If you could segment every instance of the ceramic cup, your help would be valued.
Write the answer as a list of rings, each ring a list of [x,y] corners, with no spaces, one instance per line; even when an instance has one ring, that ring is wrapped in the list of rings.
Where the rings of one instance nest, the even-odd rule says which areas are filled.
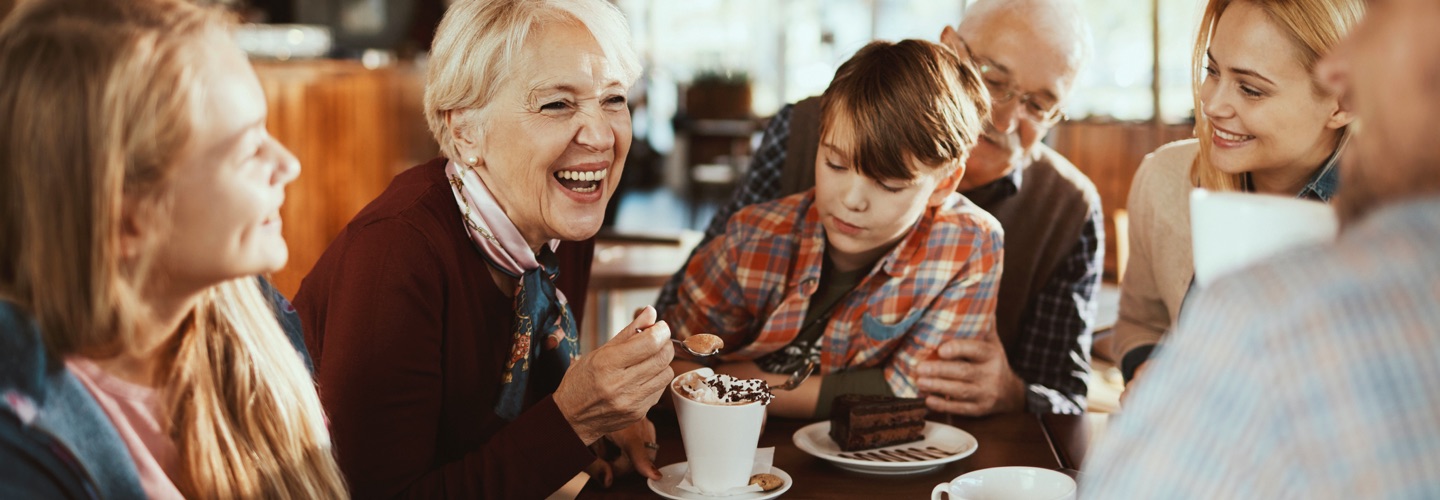
[[[1335,240],[1338,230],[1337,218],[1331,207],[1319,202],[1278,196],[1228,192],[1213,192],[1197,189],[1191,192],[1190,206],[1196,286],[1205,288],[1222,276],[1274,255],[1299,246]]]
[[[707,378],[715,373],[709,368],[702,368],[678,376],[672,380],[670,387],[688,463],[687,474],[691,484],[704,493],[716,494],[747,485],[751,476],[766,409],[764,405],[757,402],[735,405],[720,405],[700,403],[684,396],[676,389],[676,382],[691,372]]]
[[[1076,484],[1072,477],[1057,471],[1031,467],[997,467],[978,470],[962,475],[949,482],[936,485],[932,491],[932,500],[942,500],[947,496],[951,500],[1071,500],[1075,498]]]

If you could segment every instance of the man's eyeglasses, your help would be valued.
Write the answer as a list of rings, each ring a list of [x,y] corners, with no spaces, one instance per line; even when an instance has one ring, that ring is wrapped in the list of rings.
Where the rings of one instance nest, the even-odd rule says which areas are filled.
[[[999,66],[990,59],[975,53],[964,39],[960,38],[960,42],[971,59],[978,67],[981,78],[991,96],[993,105],[1002,105],[1018,97],[1023,111],[1022,116],[1039,125],[1048,126],[1067,119],[1058,102],[1050,102],[1044,97],[1038,96],[1034,93],[1020,93],[1007,70]]]

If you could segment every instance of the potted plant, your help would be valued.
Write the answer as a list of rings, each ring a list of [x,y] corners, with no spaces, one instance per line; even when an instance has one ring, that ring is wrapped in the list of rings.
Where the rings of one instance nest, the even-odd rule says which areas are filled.
[[[705,70],[696,74],[685,95],[686,113],[690,119],[748,119],[751,113],[751,92],[749,76],[745,71],[733,70]]]

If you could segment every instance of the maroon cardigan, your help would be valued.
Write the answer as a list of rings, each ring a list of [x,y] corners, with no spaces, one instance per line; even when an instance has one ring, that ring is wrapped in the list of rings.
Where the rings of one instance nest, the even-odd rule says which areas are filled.
[[[443,157],[403,172],[340,233],[302,283],[294,303],[302,319],[306,344],[313,356],[321,400],[327,412],[338,461],[356,497],[543,498],[561,487],[595,458],[566,421],[549,395],[534,395],[532,404],[512,423],[495,415],[502,373],[512,343],[513,303],[493,282],[486,262],[464,232],[462,219],[445,176]],[[561,272],[557,283],[579,315],[584,303],[594,245],[591,241],[562,243],[558,250]]]

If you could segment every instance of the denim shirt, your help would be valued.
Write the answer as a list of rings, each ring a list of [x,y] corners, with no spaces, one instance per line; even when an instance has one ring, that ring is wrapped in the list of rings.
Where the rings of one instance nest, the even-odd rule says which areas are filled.
[[[66,368],[63,360],[46,350],[39,327],[30,315],[16,304],[0,299],[0,498],[93,498],[142,499],[146,497],[129,450],[107,415],[86,388]],[[310,361],[304,347],[298,319],[288,301],[261,278],[262,292],[267,296],[280,324],[309,368]]]
[[[1312,175],[1310,180],[1297,195],[1298,198],[1314,200],[1329,203],[1339,187],[1339,161],[1341,148],[1337,148],[1316,173]]]
[[[1295,196],[1300,199],[1319,201],[1328,204],[1338,188],[1339,184],[1339,160],[1342,148],[1337,148],[1312,175],[1307,183]],[[1245,173],[1244,188],[1245,192],[1253,192],[1253,181],[1250,173]]]

